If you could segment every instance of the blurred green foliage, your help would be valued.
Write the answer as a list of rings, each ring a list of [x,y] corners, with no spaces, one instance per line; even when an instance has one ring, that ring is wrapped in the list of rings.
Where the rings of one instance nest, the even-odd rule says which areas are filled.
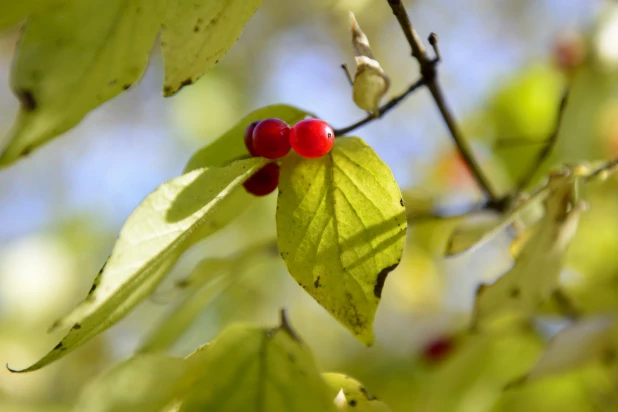
[[[543,306],[543,314],[527,325],[489,334],[468,334],[474,291],[479,282],[492,282],[512,265],[509,236],[499,236],[471,253],[444,260],[442,254],[454,228],[478,217],[423,221],[410,227],[402,263],[386,282],[376,321],[376,346],[364,349],[293,281],[281,260],[267,253],[255,257],[250,264],[233,268],[235,277],[214,299],[207,284],[192,297],[191,328],[160,347],[174,356],[185,356],[236,321],[273,324],[279,307],[287,306],[292,322],[314,354],[319,371],[340,371],[362,382],[394,411],[617,411],[616,361],[610,350],[586,364],[570,367],[568,372],[523,382],[522,378],[539,362],[555,330],[565,322],[554,303]],[[572,88],[552,155],[537,171],[533,185],[543,182],[549,169],[570,162],[607,159],[618,155],[618,82],[615,46],[617,26],[615,6],[605,5],[595,10],[600,17],[593,25],[580,27],[588,47],[584,62],[567,71],[553,65],[552,44],[543,44],[544,55],[530,53],[525,61],[490,86],[490,90],[459,115],[467,137],[472,138],[484,166],[505,193],[512,190],[519,178],[535,165],[536,154],[553,131],[563,89]],[[387,7],[378,0],[348,1],[319,1],[309,2],[267,1],[229,55],[206,78],[187,88],[168,104],[169,122],[175,126],[169,137],[183,147],[169,156],[182,158],[175,164],[179,170],[190,152],[221,134],[266,100],[262,87],[277,64],[288,65],[304,50],[289,50],[280,55],[271,51],[295,30],[312,32],[304,46],[324,60],[324,49],[310,49],[328,40],[342,57],[350,55],[346,10],[354,10],[386,72],[400,85],[415,78],[407,69],[407,49]],[[44,336],[43,331],[84,296],[118,232],[115,224],[94,224],[103,212],[95,208],[91,214],[65,216],[62,202],[53,197],[55,224],[41,227],[36,232],[7,237],[0,251],[0,353],[13,367],[35,362],[61,339],[57,333]],[[190,250],[156,292],[123,322],[50,367],[25,376],[0,371],[0,411],[66,411],[74,407],[86,383],[131,354],[188,297],[174,283],[185,278],[202,258],[238,260],[244,250],[275,239],[274,199],[259,199],[233,224]],[[584,318],[601,313],[615,313],[618,300],[618,181],[614,176],[607,181],[588,183],[580,192],[591,208],[581,216],[580,226],[566,254],[566,264],[560,279],[566,296]],[[380,122],[394,129],[370,141],[393,146],[395,154],[422,169],[403,190],[408,215],[474,202],[479,192],[444,136],[443,125],[430,115],[431,128],[423,131],[429,154],[409,156],[404,147],[407,132],[395,126],[409,122],[414,111],[433,103],[415,97]],[[439,2],[440,19],[454,19],[453,7],[467,7],[466,15],[490,15],[507,36],[518,37],[518,46],[528,48],[547,22],[533,24],[521,16],[538,13],[539,2],[526,1],[499,8],[490,0],[462,6],[454,2]],[[1,176],[52,176],[53,193],[68,191],[58,170],[76,159],[69,136],[11,175]],[[126,99],[93,124],[155,121]],[[408,2],[423,31],[433,30],[425,1]],[[453,340],[448,353],[432,361],[426,349],[436,339]],[[6,67],[17,29],[4,32],[1,64]],[[149,100],[148,90],[159,91],[160,83],[150,81],[134,99]],[[326,117],[325,101],[305,108]],[[449,40],[465,53],[467,44],[455,37]],[[0,193],[2,203],[12,202],[11,191]],[[447,91],[455,86],[451,75],[444,76]],[[83,127],[75,132],[79,138],[92,132]],[[9,118],[3,113],[0,119],[8,127]],[[358,134],[373,136],[370,127]],[[546,19],[560,21],[557,13]],[[450,57],[443,48],[446,66]]]

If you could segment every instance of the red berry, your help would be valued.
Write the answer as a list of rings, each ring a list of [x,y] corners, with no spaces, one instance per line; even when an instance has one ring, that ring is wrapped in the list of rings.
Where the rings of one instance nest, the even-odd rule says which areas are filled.
[[[256,126],[259,122],[260,121],[253,121],[246,129],[244,135],[244,139],[245,145],[252,157],[257,157],[258,155],[254,148],[253,141],[253,132]]]
[[[293,149],[300,155],[307,158],[318,158],[328,153],[333,146],[335,134],[332,128],[324,121],[317,119],[306,119],[297,123],[292,129],[290,136],[290,142]]]
[[[275,163],[270,163],[261,169],[251,177],[245,181],[243,185],[248,192],[256,196],[264,196],[269,194],[277,188],[279,180],[279,166]]]
[[[255,127],[253,131],[253,146],[257,155],[270,159],[277,159],[287,154],[290,150],[290,129],[288,124],[279,119],[266,119],[259,122]]]
[[[430,342],[424,347],[423,352],[424,357],[427,361],[432,362],[438,362],[442,360],[451,353],[453,349],[454,343],[452,339],[448,338],[440,338]]]

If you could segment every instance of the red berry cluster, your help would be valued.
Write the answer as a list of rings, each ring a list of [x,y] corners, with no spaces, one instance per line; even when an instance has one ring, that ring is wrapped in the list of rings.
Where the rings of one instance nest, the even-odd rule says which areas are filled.
[[[279,119],[271,118],[260,121],[255,121],[248,126],[244,135],[244,142],[250,154],[254,157],[260,156],[269,159],[278,159],[284,156],[292,149],[300,155],[306,158],[318,158],[328,153],[334,144],[334,130],[325,122],[318,119],[306,119],[299,122],[291,128],[287,123]],[[277,188],[279,179],[279,166],[275,163],[270,163],[261,169],[244,183],[245,190],[257,196],[263,196],[269,194]]]

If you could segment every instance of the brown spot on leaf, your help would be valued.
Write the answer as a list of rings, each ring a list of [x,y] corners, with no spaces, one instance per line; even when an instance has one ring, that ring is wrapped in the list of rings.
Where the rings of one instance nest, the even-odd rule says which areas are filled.
[[[63,347],[63,343],[61,342],[57,344],[54,348],[54,350],[62,349]]]
[[[320,276],[318,276],[314,282],[314,287],[316,288],[320,287]]]
[[[76,323],[73,327],[73,329],[77,330],[80,329],[81,329],[81,325],[78,323]]]
[[[517,287],[512,287],[509,293],[510,297],[514,299],[518,298],[521,294],[521,289]]]
[[[167,95],[171,94],[172,90],[173,89],[169,86],[165,86],[163,90],[165,95]]]
[[[385,281],[389,273],[393,270],[398,266],[399,262],[395,263],[397,264],[392,265],[381,270],[378,274],[376,283],[374,287],[374,294],[377,298],[381,298],[381,296]]]
[[[403,198],[400,198],[400,204],[403,208],[404,207],[404,203]]]
[[[365,387],[361,386],[359,389],[361,393],[365,396],[366,399],[371,401],[372,400],[376,400],[378,399],[374,396],[369,394]]]
[[[348,402],[349,406],[354,407],[355,407],[357,403],[356,400],[353,399]]]
[[[32,146],[27,146],[22,150],[21,154],[22,156],[26,156],[30,154],[32,151]]]
[[[132,85],[130,84],[127,84],[123,85],[123,90],[125,90],[125,91],[129,89]]]
[[[35,98],[33,94],[30,90],[17,90],[15,93],[20,102],[22,107],[24,111],[30,112],[36,110],[38,105]]]
[[[195,26],[193,31],[196,33],[200,31],[200,27],[197,25]]]
[[[95,282],[91,287],[91,288],[88,293],[88,294],[92,294],[96,289],[98,285]]]

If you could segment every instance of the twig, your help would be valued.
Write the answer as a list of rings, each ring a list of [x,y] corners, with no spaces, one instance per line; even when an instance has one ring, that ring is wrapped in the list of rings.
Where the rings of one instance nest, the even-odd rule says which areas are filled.
[[[562,121],[569,93],[569,89],[566,89],[563,95],[560,103],[556,120],[553,131],[549,137],[545,142],[546,144],[539,152],[527,173],[521,178],[516,188],[516,192],[520,192],[526,188],[532,181],[532,180],[543,163],[549,156],[557,140],[558,134]]]
[[[595,178],[604,173],[611,173],[617,171],[618,171],[618,158],[615,159],[610,161],[606,163],[602,166],[596,169],[591,172],[585,177],[585,181],[589,181]]]
[[[341,67],[345,73],[345,74],[350,85],[353,86],[353,80],[350,73],[348,68],[346,64],[344,63],[345,64],[341,64]]]
[[[437,47],[437,37],[434,33],[430,37],[430,41],[437,55],[435,60],[430,59],[423,44],[411,23],[409,17],[401,0],[387,0],[389,5],[398,21],[405,36],[411,48],[412,56],[415,57],[419,64],[421,73],[435,101],[455,143],[476,180],[490,200],[489,205],[495,209],[499,209],[504,206],[504,199],[498,195],[476,161],[472,154],[472,149],[462,135],[457,125],[454,117],[445,100],[444,96],[437,80],[437,75],[436,64],[439,60],[439,51]]]
[[[420,214],[407,214],[407,222],[411,225],[437,221],[445,221],[463,218],[471,216],[478,213],[482,213],[490,210],[487,204],[480,204],[478,205],[474,205],[468,208],[465,212],[450,214],[445,214],[438,212],[432,212]]]
[[[342,136],[376,119],[380,118],[396,106],[410,94],[423,85],[424,85],[424,79],[419,79],[408,87],[404,92],[394,97],[386,103],[378,108],[377,113],[373,113],[369,114],[364,118],[349,126],[339,129],[334,130],[336,136]]]

